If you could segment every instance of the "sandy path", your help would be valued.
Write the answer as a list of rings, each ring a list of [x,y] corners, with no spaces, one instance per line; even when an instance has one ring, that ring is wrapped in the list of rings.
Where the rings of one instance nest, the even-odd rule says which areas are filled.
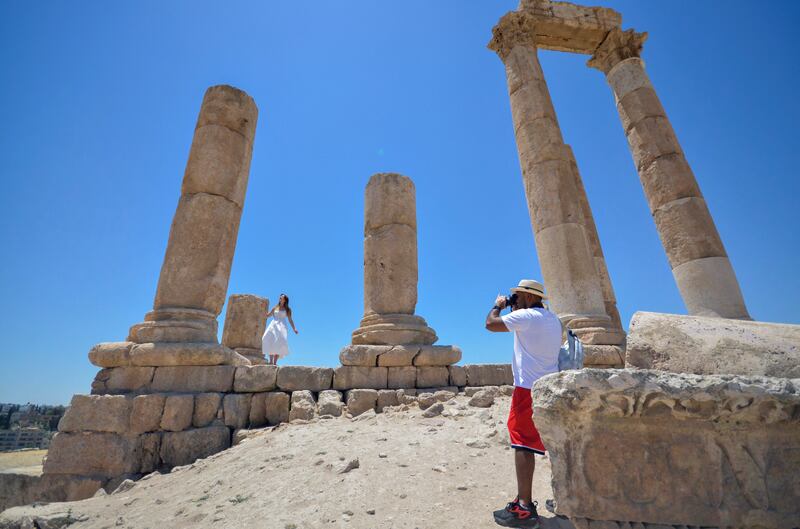
[[[9,509],[0,518],[0,528],[23,515],[67,515],[78,521],[69,528],[178,528],[201,527],[226,528],[400,528],[495,528],[491,511],[503,506],[515,493],[512,451],[508,448],[505,421],[510,398],[501,396],[490,409],[467,407],[467,399],[461,396],[445,404],[446,416],[424,419],[416,405],[406,411],[362,415],[354,420],[343,418],[314,421],[306,424],[289,424],[261,431],[234,448],[168,474],[147,476],[128,491],[77,502]],[[551,495],[549,461],[538,457],[534,488],[546,529],[572,527],[568,522],[550,516],[542,506]],[[343,472],[350,462],[358,460],[358,468]]]

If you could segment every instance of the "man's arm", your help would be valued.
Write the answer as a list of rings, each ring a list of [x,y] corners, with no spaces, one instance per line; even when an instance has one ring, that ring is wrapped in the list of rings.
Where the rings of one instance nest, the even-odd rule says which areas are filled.
[[[499,294],[495,301],[495,306],[490,311],[486,318],[485,327],[488,330],[492,332],[510,332],[500,316],[500,312],[506,305],[506,298]]]

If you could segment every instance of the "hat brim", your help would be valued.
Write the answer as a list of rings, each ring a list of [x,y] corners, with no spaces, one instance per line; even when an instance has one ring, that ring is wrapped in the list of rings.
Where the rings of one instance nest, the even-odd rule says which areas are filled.
[[[515,287],[510,289],[513,293],[526,293],[535,295],[543,299],[549,299],[543,292],[537,290],[529,289],[522,287]]]

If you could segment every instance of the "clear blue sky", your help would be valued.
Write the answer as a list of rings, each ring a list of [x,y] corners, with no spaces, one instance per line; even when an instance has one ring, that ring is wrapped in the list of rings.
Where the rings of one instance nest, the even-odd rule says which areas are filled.
[[[72,393],[87,393],[96,370],[85,356],[95,342],[120,340],[150,310],[201,97],[209,85],[227,83],[248,91],[260,108],[250,179],[228,293],[255,293],[275,300],[282,290],[290,294],[300,335],[291,337],[289,363],[333,366],[362,314],[363,189],[371,173],[395,170],[416,182],[419,232],[419,313],[438,332],[441,344],[460,344],[469,363],[509,361],[511,338],[484,332],[483,319],[495,296],[523,277],[540,277],[522,185],[502,64],[485,46],[498,17],[517,6],[515,1],[218,2],[189,0],[170,2],[0,2],[0,154],[0,228],[2,313],[0,317],[0,401],[66,403]],[[604,4],[623,12],[623,26],[651,33],[642,57],[696,174],[741,283],[752,317],[765,321],[800,323],[796,153],[800,151],[796,29],[800,20],[800,3],[785,0],[755,11],[751,1],[651,2],[609,0]],[[573,146],[594,212],[624,323],[637,311],[685,312],[648,210],[609,90],[601,73],[585,67],[585,56],[540,52],[566,141]]]

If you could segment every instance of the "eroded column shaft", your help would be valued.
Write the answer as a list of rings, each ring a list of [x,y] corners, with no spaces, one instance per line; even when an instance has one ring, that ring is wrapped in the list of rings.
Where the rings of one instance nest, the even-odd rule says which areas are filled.
[[[604,72],[613,92],[623,127],[647,200],[679,290],[690,314],[695,315],[745,319],[749,317],[739,285],[717,229],[694,175],[684,155],[676,135],[639,57],[646,34],[638,34],[630,30],[623,32],[617,29],[610,33],[588,64]]]
[[[606,302],[587,227],[591,227],[599,250],[599,243],[593,221],[586,223],[591,214],[570,149],[564,142],[537,54],[532,27],[534,21],[528,14],[514,12],[506,14],[494,30],[494,37],[489,47],[498,53],[505,65],[514,127],[527,201],[542,275],[550,296],[551,308],[576,331],[584,342],[591,345],[620,345],[624,340],[624,333],[606,312]],[[622,362],[620,352],[616,347],[604,360],[592,363],[612,365]]]
[[[246,190],[258,111],[253,99],[244,92],[233,87],[221,85],[209,88],[203,99],[183,180],[181,194],[171,228],[154,302],[154,310],[146,315],[144,324],[138,324],[131,329],[130,339],[137,342],[158,341],[216,342],[216,319],[224,303]]]

